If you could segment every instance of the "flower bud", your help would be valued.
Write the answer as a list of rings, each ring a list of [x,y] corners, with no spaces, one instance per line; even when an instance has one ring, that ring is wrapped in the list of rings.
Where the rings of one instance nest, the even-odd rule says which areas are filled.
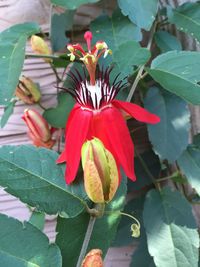
[[[119,175],[117,166],[114,158],[110,151],[107,150],[99,139],[95,138],[91,140],[84,143],[82,147],[82,165],[84,173],[84,184],[86,192],[88,196],[93,202],[97,203],[101,203],[108,202],[112,200],[117,190],[119,181]]]
[[[92,249],[85,257],[82,263],[81,267],[103,267],[102,252],[100,249]]]
[[[15,92],[15,95],[21,100],[25,103],[28,104],[33,104],[39,102],[41,95],[38,85],[31,80],[30,78],[23,76],[20,80]]]
[[[36,54],[41,55],[51,55],[51,50],[48,46],[46,42],[40,37],[35,35],[32,35],[31,40],[31,45],[32,49]],[[44,58],[44,61],[48,63],[51,63],[52,61],[52,59],[48,58]]]
[[[35,145],[41,147],[52,148],[55,143],[55,140],[52,140],[51,137],[51,133],[47,122],[36,110],[30,109],[26,109],[22,118],[25,122],[29,129],[29,136],[32,140],[34,144]]]

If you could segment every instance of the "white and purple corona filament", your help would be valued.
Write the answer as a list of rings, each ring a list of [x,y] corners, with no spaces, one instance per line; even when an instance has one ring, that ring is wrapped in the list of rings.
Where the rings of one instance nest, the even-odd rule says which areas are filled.
[[[59,88],[69,93],[75,98],[76,102],[80,104],[83,108],[87,108],[93,110],[99,110],[105,107],[110,105],[111,101],[115,98],[119,91],[125,89],[128,83],[123,80],[118,80],[119,74],[117,75],[112,83],[110,83],[110,74],[113,68],[108,68],[105,70],[97,71],[96,80],[95,85],[91,85],[87,79],[85,71],[82,76],[76,68],[74,72],[70,71],[67,75],[72,79],[73,83],[72,88],[68,88],[60,87]]]

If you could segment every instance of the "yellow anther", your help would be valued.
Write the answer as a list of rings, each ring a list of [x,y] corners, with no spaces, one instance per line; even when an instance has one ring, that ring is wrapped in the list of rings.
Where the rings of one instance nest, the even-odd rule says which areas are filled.
[[[68,45],[67,48],[71,53],[73,53],[75,49],[74,48],[72,45]]]
[[[89,63],[88,59],[91,58],[93,63],[97,62],[96,61],[96,57],[93,55],[88,53],[83,57],[79,59],[87,64],[89,64]]]
[[[112,50],[111,49],[107,49],[104,54],[104,58],[107,57],[108,54],[112,55]]]
[[[104,42],[97,42],[96,44],[96,48],[99,50],[103,49],[107,49],[108,47],[106,43]]]
[[[75,59],[75,55],[72,53],[66,55],[70,56],[70,61],[72,61],[72,63]]]

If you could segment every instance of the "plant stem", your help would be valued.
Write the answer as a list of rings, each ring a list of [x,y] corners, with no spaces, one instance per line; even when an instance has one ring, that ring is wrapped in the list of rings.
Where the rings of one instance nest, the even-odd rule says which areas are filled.
[[[129,102],[131,101],[133,95],[140,80],[140,79],[144,77],[144,75],[142,75],[143,71],[145,67],[145,64],[141,66],[136,77],[134,82],[131,88],[127,98],[126,101]],[[157,26],[157,21],[154,21],[154,22],[150,31],[150,35],[149,40],[147,45],[147,49],[151,50],[150,49],[152,44],[153,38],[155,31],[155,30]]]
[[[39,102],[37,102],[38,106],[42,108],[44,110],[46,110],[46,108]]]
[[[140,161],[145,171],[152,181],[155,186],[159,191],[161,190],[159,182],[157,181],[151,173],[145,162],[137,151],[136,147],[135,149],[135,153],[138,158]]]
[[[61,82],[61,78],[60,78],[56,69],[52,63],[50,63],[50,65],[56,77],[56,82],[57,80],[56,84],[58,88],[59,83]]]
[[[47,55],[43,54],[37,55],[39,54],[34,54],[28,53],[30,54],[26,54],[25,57],[28,58],[45,58],[58,59],[62,59],[58,56],[54,55]]]
[[[96,219],[96,217],[90,216],[90,218],[87,229],[84,239],[81,250],[78,260],[76,267],[80,267],[83,260],[85,256],[88,246],[92,233],[93,229]]]

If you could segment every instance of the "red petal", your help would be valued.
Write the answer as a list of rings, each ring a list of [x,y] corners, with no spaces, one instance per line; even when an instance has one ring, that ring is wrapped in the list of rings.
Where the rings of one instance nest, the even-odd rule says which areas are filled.
[[[66,168],[65,176],[67,184],[70,184],[75,178],[78,168],[80,160],[81,148],[83,144],[87,137],[91,119],[92,117],[92,112],[79,108],[72,111],[68,120],[67,125],[65,150],[61,155],[58,161],[62,161],[64,157],[67,165]]]
[[[130,136],[128,128],[122,115],[115,107],[111,107],[113,108],[108,108],[103,110],[101,113],[101,118],[105,127],[101,130],[106,132],[106,134],[108,139],[107,142],[109,141],[111,148],[110,150],[112,154],[113,152],[114,157],[117,157],[117,161],[123,168],[126,174],[131,180],[135,181],[136,179],[134,171],[134,148],[132,140]]]
[[[80,108],[80,106],[75,105],[73,109],[71,111],[68,118],[66,125],[65,131],[67,134],[67,130],[70,124],[71,120],[73,120],[74,115],[78,107]],[[58,163],[62,163],[66,162],[66,144],[65,142],[65,146],[64,150],[60,155],[56,162]]]
[[[156,124],[156,123],[160,122],[160,118],[156,115],[151,113],[145,109],[138,105],[127,102],[117,100],[113,100],[112,103],[114,106],[125,111],[138,121],[152,124]]]

